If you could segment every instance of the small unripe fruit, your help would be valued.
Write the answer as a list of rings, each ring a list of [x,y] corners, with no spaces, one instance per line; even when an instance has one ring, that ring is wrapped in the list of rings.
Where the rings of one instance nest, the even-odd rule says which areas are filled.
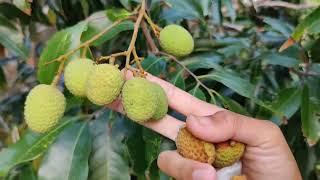
[[[221,168],[229,166],[233,164],[239,160],[242,156],[244,152],[245,148],[245,145],[242,143],[234,141],[231,140],[231,141],[224,142],[215,144],[216,148],[216,156],[213,166],[217,168]]]
[[[48,131],[55,126],[56,126],[63,115],[65,110],[66,104],[65,98],[63,94],[55,87],[50,85],[41,84],[34,87],[29,93],[26,99],[24,110],[24,114],[26,122],[30,129],[36,132],[43,133]]]
[[[75,59],[68,63],[65,69],[64,76],[65,80],[65,84],[69,91],[74,95],[82,97],[86,95],[86,82],[88,77],[94,66],[92,60],[84,58],[80,58],[82,59]]]
[[[122,92],[122,103],[125,111],[128,117],[133,120],[137,122],[143,122],[147,121],[152,118],[155,113],[158,104],[157,99],[158,101],[157,95],[152,83],[147,80],[143,78],[142,78],[137,77],[127,81],[126,82],[123,87]]]
[[[212,164],[214,162],[216,154],[215,150],[215,146],[212,144],[199,139],[194,136],[184,127],[179,130],[176,140],[177,152],[178,150],[179,154],[186,158],[201,162],[206,163]]]
[[[167,114],[168,108],[168,100],[165,92],[161,86],[155,83],[152,83],[155,91],[157,95],[158,98],[157,103],[158,101],[158,105],[154,114],[152,118],[152,119],[157,120],[161,119]]]
[[[88,99],[93,103],[97,105],[104,105],[109,104],[115,100],[117,98],[121,91],[124,81],[123,76],[120,71],[116,66],[108,64],[100,64],[98,65],[94,65],[93,70],[92,70],[90,75],[87,79],[86,88],[86,94]]]
[[[172,24],[174,25],[169,25],[164,28],[161,30],[159,40],[160,38],[160,44],[164,51],[175,56],[181,57],[189,54],[193,51],[194,45],[194,41],[190,33],[185,29],[181,26]]]

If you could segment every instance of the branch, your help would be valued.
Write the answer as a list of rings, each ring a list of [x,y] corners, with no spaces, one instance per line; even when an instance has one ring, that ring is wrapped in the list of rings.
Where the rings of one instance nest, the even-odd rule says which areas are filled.
[[[256,6],[257,8],[262,7],[282,7],[290,9],[298,10],[311,8],[316,7],[317,7],[316,5],[308,4],[297,4],[281,1],[272,1],[266,0],[268,1],[261,1],[256,4]]]
[[[130,58],[132,50],[134,49],[136,40],[140,25],[141,22],[145,11],[145,0],[142,0],[141,7],[139,11],[139,14],[137,20],[134,25],[134,30],[131,41],[130,42],[129,46],[127,50],[126,60],[125,71],[130,67]]]
[[[186,71],[196,80],[197,84],[198,84],[204,88],[209,94],[212,99],[214,100],[214,96],[213,96],[212,92],[219,96],[220,96],[219,93],[218,93],[214,90],[209,88],[201,82],[197,76],[183,64],[175,57],[171,55],[161,51],[160,51],[156,54],[161,55],[162,55],[166,56],[177,63],[178,64]]]
[[[143,32],[145,37],[146,37],[147,42],[150,48],[152,53],[156,54],[160,51],[159,50],[155,44],[155,43],[148,29],[147,28],[145,21],[143,21],[141,25],[142,29]]]

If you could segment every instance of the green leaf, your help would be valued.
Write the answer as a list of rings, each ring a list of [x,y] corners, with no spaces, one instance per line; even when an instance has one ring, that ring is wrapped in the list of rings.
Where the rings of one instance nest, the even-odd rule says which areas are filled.
[[[170,82],[177,87],[183,90],[185,89],[185,82],[183,76],[184,70],[182,69],[180,69],[178,70],[172,74],[170,78]]]
[[[128,120],[116,119],[112,128],[109,123],[113,120],[110,115],[111,111],[108,111],[95,120],[90,123],[90,129],[91,135],[93,139],[92,144],[92,150],[90,158],[90,171],[89,180],[111,180],[115,179],[120,180],[130,180],[130,174],[128,164],[124,156],[124,150],[122,142],[122,135],[119,135],[119,133],[123,133],[129,127],[125,127],[119,126],[122,122]],[[118,129],[114,127],[119,127]]]
[[[77,118],[64,117],[61,121],[64,123],[62,123],[54,129],[45,134],[39,134],[28,131],[17,143],[12,145],[5,149],[0,152],[0,177],[4,176],[8,173],[10,169],[19,164],[30,161],[38,157],[47,150],[48,146],[54,141],[61,131],[62,131],[72,122]]]
[[[81,180],[86,180],[88,176],[89,169],[88,160],[91,149],[91,139],[89,131],[88,122],[78,122],[73,124],[67,128],[61,133],[54,144],[50,148],[47,154],[45,155],[41,165],[38,172],[39,180],[53,180],[57,179],[62,180],[74,180],[72,179]]]
[[[20,36],[17,36],[18,32],[3,28],[0,28],[0,44],[1,44],[13,53],[17,54],[20,57],[25,60],[27,60],[29,55],[28,56],[28,51],[23,45],[21,41],[21,43],[16,39]]]
[[[203,13],[201,8],[197,1],[191,0],[185,0],[181,1],[173,0],[166,0],[166,1],[170,6],[170,8],[168,9],[164,9],[162,15],[162,17],[170,22],[179,21],[183,19],[187,19],[191,20],[195,19],[199,19],[203,18]]]
[[[216,0],[212,1],[212,6],[211,4],[212,11],[211,9],[212,13],[210,16],[213,23],[213,24],[222,25],[223,18],[221,8],[222,10],[221,6],[222,6],[221,0]]]
[[[240,114],[249,116],[250,115],[244,107],[237,102],[230,98],[226,96],[221,96],[223,95],[219,96],[218,96],[221,100],[225,108],[227,108],[227,109]]]
[[[288,119],[292,117],[297,110],[299,109],[301,101],[301,92],[302,94],[301,88],[289,88],[281,91],[277,100],[273,104],[272,102],[272,107],[283,113]],[[276,116],[274,116],[270,119],[274,122],[278,124],[281,124],[282,119]]]
[[[34,170],[33,169],[31,164],[29,164],[24,166],[23,166],[19,175],[19,180],[37,180],[37,176]]]
[[[234,22],[236,18],[237,14],[236,16],[236,11],[234,7],[233,8],[233,4],[232,0],[222,0],[222,4],[225,5],[226,9],[227,7],[228,14],[231,19],[232,22]]]
[[[6,78],[2,67],[0,67],[0,90],[4,89],[6,87],[7,81],[6,83]]]
[[[202,12],[203,17],[204,16],[208,16],[210,14],[211,8],[210,9],[212,2],[211,0],[199,0],[201,1],[197,1],[197,2],[201,8]]]
[[[25,13],[29,15],[31,15],[31,3],[27,0],[13,0],[13,4]]]
[[[288,56],[277,54],[279,53],[271,53],[262,57],[262,63],[265,64],[278,65],[290,68],[291,67],[297,67],[299,65],[300,61],[297,59]]]
[[[320,104],[311,100],[309,96],[309,89],[307,85],[306,84],[303,88],[302,94],[301,105],[301,113],[302,129],[303,135],[307,138],[307,142],[311,145],[312,145],[316,144],[320,137],[320,113],[319,115],[320,109]]]
[[[303,34],[309,31],[309,28],[315,25],[320,23],[320,7],[318,7],[301,21],[297,27],[296,27],[291,36],[295,41],[299,41]]]
[[[26,14],[18,8],[12,4],[11,3],[7,3],[3,2],[4,3],[0,3],[0,14],[1,14],[9,20],[15,19],[19,19],[23,24],[29,24],[31,18],[32,17]]]
[[[59,62],[54,62],[46,65],[46,62],[47,63],[64,54],[80,45],[80,39],[82,32],[86,30],[87,28],[87,23],[85,22],[81,22],[76,25],[63,30],[56,33],[47,43],[46,47],[41,54],[38,66],[38,70],[37,74],[39,82],[43,84],[50,84],[56,74],[57,71],[59,66]]]
[[[83,10],[83,12],[86,18],[89,14],[89,5],[87,1],[88,0],[80,0],[81,5]]]
[[[291,26],[285,22],[284,22],[281,20],[268,17],[264,17],[263,21],[267,24],[271,26],[274,30],[280,32],[283,36],[288,37],[289,37],[291,33],[293,30],[292,26]]]
[[[157,134],[157,133],[147,128],[143,128],[142,132],[142,136],[145,143],[145,149],[146,149],[145,153],[145,157],[147,165],[147,170],[149,170],[150,169],[152,164],[157,158],[160,152],[160,150],[162,142],[162,137]]]
[[[142,131],[143,127],[142,126],[135,123],[128,119],[128,124],[132,125],[130,127],[130,133],[127,138],[126,137],[125,143],[127,147],[128,154],[130,158],[130,162],[132,165],[133,170],[138,176],[142,176],[144,177],[145,172],[148,167],[145,154],[146,153],[145,144],[144,139],[143,141]]]
[[[214,52],[207,52],[205,53],[197,54],[183,59],[181,62],[184,65],[189,69],[193,71],[201,68],[205,69],[216,68],[219,62],[223,62],[221,61],[223,60],[221,56]]]
[[[13,23],[7,19],[7,18],[0,14],[0,26],[4,26],[5,27],[13,30],[17,30],[17,29],[14,23]]]
[[[89,17],[87,18],[88,24],[88,29],[82,34],[81,41],[83,42],[88,40],[106,28],[107,28],[113,24],[113,23],[107,16],[105,11],[100,11],[93,14]],[[91,45],[96,46],[98,46],[113,38],[120,33],[124,31],[131,30],[133,30],[134,26],[133,22],[129,21],[124,21],[111,29],[91,44]]]
[[[166,58],[161,57],[149,56],[143,60],[141,64],[145,71],[149,72],[150,73],[155,76],[159,76],[160,75],[164,72],[166,71],[166,67],[167,63],[165,59]]]
[[[196,97],[201,100],[206,101],[206,97],[202,90],[201,90],[199,85],[196,85],[194,88],[189,91],[189,95],[190,94],[195,97]]]
[[[114,21],[126,18],[132,15],[133,14],[125,9],[121,8],[110,8],[112,9],[108,9],[106,12],[108,18],[112,21]]]
[[[249,98],[253,98],[255,86],[251,84],[249,80],[243,78],[242,79],[240,74],[222,69],[220,69],[206,75],[198,76],[200,79],[207,80],[214,80],[219,82],[223,84],[239,94],[245,97]]]

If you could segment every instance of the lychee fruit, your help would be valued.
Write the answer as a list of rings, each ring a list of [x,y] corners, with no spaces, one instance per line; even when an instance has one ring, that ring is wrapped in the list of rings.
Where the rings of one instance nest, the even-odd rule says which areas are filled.
[[[128,117],[133,120],[137,122],[143,122],[147,121],[153,117],[157,108],[158,104],[157,100],[158,100],[157,92],[156,92],[153,84],[147,80],[143,78],[137,77],[134,78],[129,80],[125,82],[125,83],[122,90],[122,103],[125,111]]]
[[[194,46],[194,42],[193,38],[189,32],[184,28],[181,26],[172,24],[165,27],[160,31],[160,35],[159,40],[160,38],[160,44],[164,51],[172,55],[179,57],[185,56],[189,54],[193,51]]]
[[[152,83],[155,91],[157,95],[158,99],[158,105],[154,114],[152,117],[152,119],[157,120],[161,119],[167,114],[168,108],[168,100],[165,92],[161,86],[155,83]]]
[[[81,58],[79,59],[75,59],[68,63],[66,67],[64,72],[65,84],[69,91],[74,95],[82,97],[86,95],[86,82],[88,77],[94,66],[92,60],[85,58]]]
[[[192,135],[186,128],[187,127],[184,127],[179,130],[176,140],[176,144],[178,153],[184,157],[190,159],[201,162],[206,163],[212,164],[214,162],[216,154],[214,145],[205,141],[199,139]]]
[[[109,104],[115,100],[117,98],[121,91],[121,89],[124,83],[124,79],[123,76],[120,71],[116,66],[108,64],[100,64],[98,65],[94,65],[93,70],[92,70],[90,75],[87,79],[86,86],[86,94],[88,99],[93,103],[97,105],[105,105]]]
[[[242,143],[231,140],[224,142],[215,144],[216,150],[216,157],[214,163],[213,161],[213,166],[217,168],[221,168],[232,165],[240,159],[244,153],[245,149],[245,145]]]
[[[64,113],[66,105],[66,101],[64,96],[56,87],[49,85],[41,84],[34,87],[29,93],[26,99],[24,109],[24,114],[26,122],[30,129],[36,132],[43,133],[47,132],[52,128],[57,125]]]

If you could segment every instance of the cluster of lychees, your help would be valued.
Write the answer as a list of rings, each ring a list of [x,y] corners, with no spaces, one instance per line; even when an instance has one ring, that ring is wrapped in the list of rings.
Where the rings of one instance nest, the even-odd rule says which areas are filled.
[[[118,98],[120,94],[123,106],[127,116],[131,119],[138,122],[143,122],[152,119],[161,119],[166,115],[168,108],[168,104],[166,95],[163,89],[157,84],[149,81],[142,77],[136,77],[130,80],[126,81],[117,66],[109,64],[95,64],[92,60],[85,58],[78,58],[70,61],[65,68],[64,75],[65,84],[69,91],[76,96],[81,97],[87,97],[93,103],[101,106],[110,104]],[[25,104],[25,120],[29,127],[34,131],[42,133],[46,132],[54,127],[60,120],[64,113],[66,105],[66,101],[64,95],[53,85],[40,84],[33,88],[27,97]],[[162,47],[166,52],[176,56],[186,56],[192,52],[194,45],[193,39],[189,32],[182,27],[177,25],[167,25],[160,33],[159,41]]]
[[[117,67],[111,64],[95,64],[92,60],[84,58],[75,59],[66,65],[64,74],[65,84],[69,91],[73,94],[80,97],[86,97],[93,103],[101,106],[110,104],[114,101],[121,95],[121,98],[124,109],[128,117],[137,122],[143,122],[153,118],[155,120],[163,118],[166,114],[168,109],[168,104],[166,95],[163,89],[157,84],[149,81],[141,77],[135,77],[127,81],[124,79],[123,75]],[[66,104],[64,95],[54,86],[41,84],[33,88],[28,95],[25,105],[25,114],[26,122],[31,129],[37,132],[43,133],[49,130],[56,125],[64,113]]]
[[[215,168],[221,168],[229,166],[233,164],[239,160],[243,156],[245,149],[245,145],[242,143],[230,140],[230,141],[212,144],[199,139],[194,136],[184,127],[179,130],[179,132],[176,141],[177,150],[180,154],[186,158],[192,159],[200,162],[212,164]]]

